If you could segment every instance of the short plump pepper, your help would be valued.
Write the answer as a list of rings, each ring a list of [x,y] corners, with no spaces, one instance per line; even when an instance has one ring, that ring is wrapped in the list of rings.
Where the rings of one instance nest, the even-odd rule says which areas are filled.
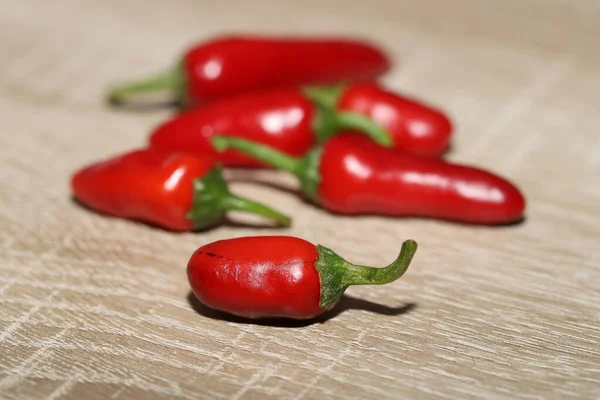
[[[346,289],[352,285],[379,285],[393,282],[405,273],[417,249],[417,243],[412,240],[405,241],[396,260],[385,268],[376,268],[349,263],[331,250],[320,245],[316,246],[302,239],[286,236],[259,236],[223,240],[204,245],[194,252],[187,266],[188,279],[193,292],[202,303],[211,308],[246,318],[258,318],[281,317],[299,319],[313,318],[334,307]]]
[[[342,84],[329,87],[308,87],[304,89],[304,93],[321,106],[340,112],[359,114],[369,118],[374,122],[378,124],[390,134],[393,141],[393,147],[411,154],[429,157],[438,157],[449,147],[452,131],[452,124],[449,118],[441,111],[430,105],[418,100],[404,96],[389,90],[379,84],[371,82],[356,82],[348,84]]]
[[[113,216],[141,221],[175,231],[201,230],[212,226],[219,222],[227,210],[235,210],[258,214],[272,219],[284,226],[290,226],[290,218],[261,204],[231,194],[221,174],[221,168],[212,161],[189,153],[169,153],[153,149],[143,149],[134,151],[87,167],[77,172],[72,178],[71,185],[75,196],[78,201],[96,211]]]
[[[184,55],[180,63],[170,71],[145,80],[117,86],[109,92],[109,100],[114,103],[126,102],[144,93],[168,90],[183,104],[191,106],[243,93],[278,87],[302,85],[315,85],[330,84],[347,80],[368,80],[375,79],[389,69],[390,63],[386,55],[379,49],[371,44],[356,39],[320,38],[281,38],[228,36],[215,38],[190,48]]]
[[[302,190],[307,197],[331,212],[350,215],[371,214],[394,216],[412,216],[436,218],[476,224],[502,224],[518,221],[524,216],[525,199],[517,188],[505,179],[486,171],[472,167],[452,164],[439,159],[406,155],[395,150],[384,148],[359,135],[348,133],[331,138],[321,146],[317,146],[301,159],[291,157],[265,146],[242,139],[227,137],[216,137],[213,141],[217,149],[233,148],[243,151],[273,166],[296,175],[300,179]]]
[[[323,141],[343,128],[359,130],[381,144],[387,146],[392,144],[389,134],[369,118],[355,113],[334,111],[324,107],[319,107],[305,96],[300,89],[278,89],[237,96],[233,98],[215,102],[187,111],[160,125],[150,136],[150,147],[171,151],[188,151],[211,157],[228,167],[252,167],[265,166],[260,161],[234,150],[219,153],[215,151],[210,140],[217,134],[238,136],[270,146],[292,156],[302,156],[315,144]]]

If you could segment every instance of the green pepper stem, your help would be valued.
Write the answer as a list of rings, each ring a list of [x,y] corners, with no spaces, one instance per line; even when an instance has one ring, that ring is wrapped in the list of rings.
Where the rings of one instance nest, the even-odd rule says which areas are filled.
[[[113,104],[120,104],[128,100],[129,97],[144,93],[168,90],[178,95],[180,95],[179,91],[181,90],[183,78],[181,68],[177,67],[168,71],[143,80],[122,84],[110,89],[108,95],[109,102]]]
[[[291,219],[287,216],[276,211],[262,204],[243,198],[238,197],[230,194],[222,199],[222,206],[224,209],[231,210],[242,211],[264,216],[274,220],[284,227],[289,227],[291,224]]]
[[[240,198],[230,193],[226,182],[222,175],[222,171],[221,166],[217,165],[203,176],[194,180],[193,185],[194,196],[192,205],[186,215],[192,224],[194,230],[205,229],[218,223],[221,219],[227,210],[238,210],[265,216],[273,219],[281,225],[286,227],[290,225],[290,218],[272,209],[260,204],[247,199]]]
[[[357,113],[345,112],[334,112],[333,115],[334,123],[338,130],[350,129],[358,131],[368,136],[375,142],[384,147],[390,147],[393,145],[393,141],[389,133],[372,119],[366,116]]]
[[[293,157],[267,146],[248,140],[236,137],[221,136],[217,136],[212,139],[213,147],[220,152],[230,148],[238,150],[270,165],[274,167],[291,173],[297,175],[301,174],[301,159]]]
[[[326,107],[333,109],[336,106],[339,99],[348,86],[345,84],[341,83],[336,85],[326,86],[307,86],[302,89],[303,94],[314,102],[321,106]]]
[[[341,83],[336,85],[328,86],[308,86],[301,89],[304,95],[316,104],[317,108],[317,113],[314,123],[314,130],[319,142],[323,142],[341,131],[348,129],[355,130],[368,136],[374,141],[384,147],[391,147],[393,144],[393,140],[389,132],[378,124],[372,119],[364,115],[357,113],[341,111],[336,109],[339,99],[347,88],[346,84]]]
[[[389,283],[401,277],[406,271],[417,249],[417,243],[412,240],[407,240],[403,244],[399,254],[396,260],[386,267],[382,268],[376,268],[357,265],[350,263],[331,250],[323,246],[319,245],[317,249],[318,256],[314,266],[318,271],[321,284],[320,305],[323,309],[328,309],[334,306],[348,287],[352,285],[380,285]]]
[[[382,268],[376,268],[365,266],[356,265],[346,262],[345,266],[349,274],[349,285],[380,285],[389,283],[398,279],[406,272],[417,249],[417,243],[413,240],[406,240],[403,244],[399,254],[396,260],[386,267]]]
[[[315,203],[319,203],[318,190],[318,186],[321,178],[319,168],[323,147],[318,145],[308,152],[305,156],[301,158],[292,157],[271,147],[237,137],[223,136],[215,136],[212,140],[213,147],[218,151],[221,152],[229,148],[237,150],[267,164],[268,165],[295,175],[300,180],[302,192]]]

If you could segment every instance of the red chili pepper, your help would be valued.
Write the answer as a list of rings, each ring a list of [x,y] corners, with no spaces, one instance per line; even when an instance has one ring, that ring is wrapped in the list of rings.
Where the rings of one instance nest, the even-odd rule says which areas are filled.
[[[320,87],[305,88],[305,93],[321,105],[343,112],[357,113],[368,117],[387,131],[393,139],[394,147],[412,154],[430,157],[439,157],[449,146],[452,130],[452,124],[448,117],[438,110],[430,106],[387,90],[375,83],[363,82],[326,88]]]
[[[185,53],[180,64],[173,70],[150,79],[117,87],[110,92],[110,101],[118,103],[141,93],[163,90],[171,90],[183,103],[197,104],[246,92],[278,87],[312,84],[325,84],[338,82],[344,80],[367,80],[374,79],[388,70],[390,65],[389,61],[381,50],[365,42],[350,39],[278,38],[254,37],[222,37],[193,47]]]
[[[247,318],[282,317],[301,319],[313,318],[334,306],[350,285],[386,284],[398,279],[407,269],[417,249],[417,243],[411,240],[405,241],[397,259],[386,268],[375,268],[351,264],[329,249],[320,245],[316,246],[302,239],[283,236],[262,236],[231,239],[214,242],[201,247],[192,255],[187,267],[188,278],[193,292],[201,302],[211,308]]]
[[[76,197],[80,202],[97,211],[117,217],[139,220],[157,225],[175,231],[184,231],[207,228],[217,223],[227,210],[238,210],[262,215],[273,219],[282,225],[289,226],[289,218],[263,205],[232,195],[228,190],[227,185],[222,176],[220,167],[207,159],[184,153],[168,153],[150,149],[134,151],[82,169],[73,176],[71,184]]]
[[[382,145],[391,145],[391,140],[387,133],[367,117],[352,113],[334,112],[322,107],[318,107],[299,90],[293,89],[279,89],[238,96],[234,98],[212,103],[183,113],[158,127],[151,136],[150,143],[151,147],[172,151],[190,151],[213,157],[225,166],[252,167],[265,165],[254,159],[234,150],[221,153],[215,151],[210,141],[215,134],[231,134],[262,143],[294,156],[303,156],[316,142],[320,142],[342,128],[352,128],[360,130]]]
[[[436,159],[406,155],[392,149],[385,149],[358,135],[347,134],[333,137],[322,146],[318,146],[301,159],[291,157],[265,146],[242,139],[229,137],[216,137],[213,142],[218,149],[235,148],[278,168],[295,174],[301,181],[303,192],[315,202],[330,211],[343,214],[375,214],[395,216],[416,216],[437,218],[471,223],[496,224],[513,222],[522,218],[525,206],[525,200],[517,188],[507,181],[484,170],[452,164]]]

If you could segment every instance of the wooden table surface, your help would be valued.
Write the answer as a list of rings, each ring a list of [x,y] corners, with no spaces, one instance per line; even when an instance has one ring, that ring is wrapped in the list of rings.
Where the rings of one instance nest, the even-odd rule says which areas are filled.
[[[0,13],[0,107],[2,172],[0,190],[0,398],[7,399],[325,399],[374,398],[475,399],[591,399],[600,397],[600,264],[597,259],[600,235],[600,24],[600,8],[595,1],[536,0],[478,1],[388,0],[220,1],[26,1],[5,2]],[[187,45],[223,32],[283,34],[339,33],[364,36],[380,43],[393,57],[396,68],[384,78],[388,85],[446,109],[457,125],[450,160],[486,167],[514,180],[528,196],[527,220],[522,224],[503,228],[477,227],[421,219],[351,218],[330,215],[264,183],[275,183],[294,188],[296,182],[272,172],[230,174],[235,192],[257,198],[295,216],[291,230],[229,225],[204,233],[174,234],[140,224],[103,217],[83,209],[70,200],[69,175],[80,166],[144,144],[149,130],[169,115],[170,111],[124,112],[108,108],[102,99],[107,85],[169,67]],[[204,243],[228,237],[284,233],[329,246],[353,262],[383,266],[395,256],[403,239],[414,238],[421,246],[406,277],[386,287],[352,287],[335,314],[314,324],[273,326],[224,320],[190,302],[185,266],[191,252]],[[260,224],[259,220],[233,216],[240,223]]]

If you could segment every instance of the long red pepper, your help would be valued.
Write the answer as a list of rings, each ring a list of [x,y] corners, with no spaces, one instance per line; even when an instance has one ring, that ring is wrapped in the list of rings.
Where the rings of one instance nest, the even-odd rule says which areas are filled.
[[[248,167],[264,166],[264,164],[235,150],[219,153],[215,151],[210,141],[215,134],[231,134],[262,143],[294,156],[303,156],[316,142],[321,142],[343,128],[351,128],[360,130],[382,145],[391,145],[391,139],[385,131],[367,117],[355,113],[335,112],[324,107],[317,106],[306,97],[300,89],[278,89],[237,96],[233,98],[212,103],[183,113],[159,126],[150,136],[150,147],[173,151],[189,151],[209,156],[217,160],[225,166]]]
[[[343,214],[375,214],[395,216],[413,216],[430,217],[478,224],[497,224],[513,222],[522,218],[526,202],[519,190],[506,180],[481,169],[451,164],[441,160],[406,155],[391,149],[385,149],[359,135],[347,134],[330,138],[323,146],[318,146],[301,159],[290,157],[275,150],[243,139],[227,137],[216,137],[213,142],[218,149],[234,148],[247,153],[271,165],[294,174],[300,179],[303,192],[315,202],[330,211]]]
[[[342,112],[356,113],[368,117],[387,131],[393,139],[394,147],[411,154],[430,157],[440,156],[449,146],[452,130],[452,123],[444,113],[431,106],[388,90],[378,84],[370,82],[358,82],[354,83],[337,85],[332,87],[307,87],[304,91],[309,97],[321,105]]]
[[[204,245],[194,252],[187,266],[188,277],[192,290],[201,302],[209,307],[247,318],[283,317],[299,319],[306,319],[316,317],[334,306],[348,287],[352,285],[379,285],[389,283],[401,277],[407,269],[417,249],[417,243],[412,240],[405,241],[396,260],[383,269],[351,264],[323,245],[316,246],[299,238],[283,236],[261,236],[223,240]]]
[[[178,66],[171,71],[149,79],[119,86],[109,92],[111,102],[119,103],[143,93],[165,90],[171,91],[182,102],[192,105],[227,97],[241,93],[277,87],[311,84],[325,84],[348,80],[367,80],[374,79],[388,70],[390,65],[388,58],[381,50],[363,41],[351,39],[323,38],[274,38],[246,36],[242,37],[231,36],[217,38],[193,47],[186,52]]]
[[[227,210],[238,210],[262,215],[273,219],[283,226],[289,226],[290,222],[289,218],[263,205],[231,194],[221,174],[221,169],[210,160],[186,153],[168,153],[151,149],[145,149],[131,152],[87,167],[77,172],[73,177],[71,183],[75,196],[80,202],[97,211],[117,217],[139,220],[157,225],[175,231],[184,231],[208,228],[218,222]]]

